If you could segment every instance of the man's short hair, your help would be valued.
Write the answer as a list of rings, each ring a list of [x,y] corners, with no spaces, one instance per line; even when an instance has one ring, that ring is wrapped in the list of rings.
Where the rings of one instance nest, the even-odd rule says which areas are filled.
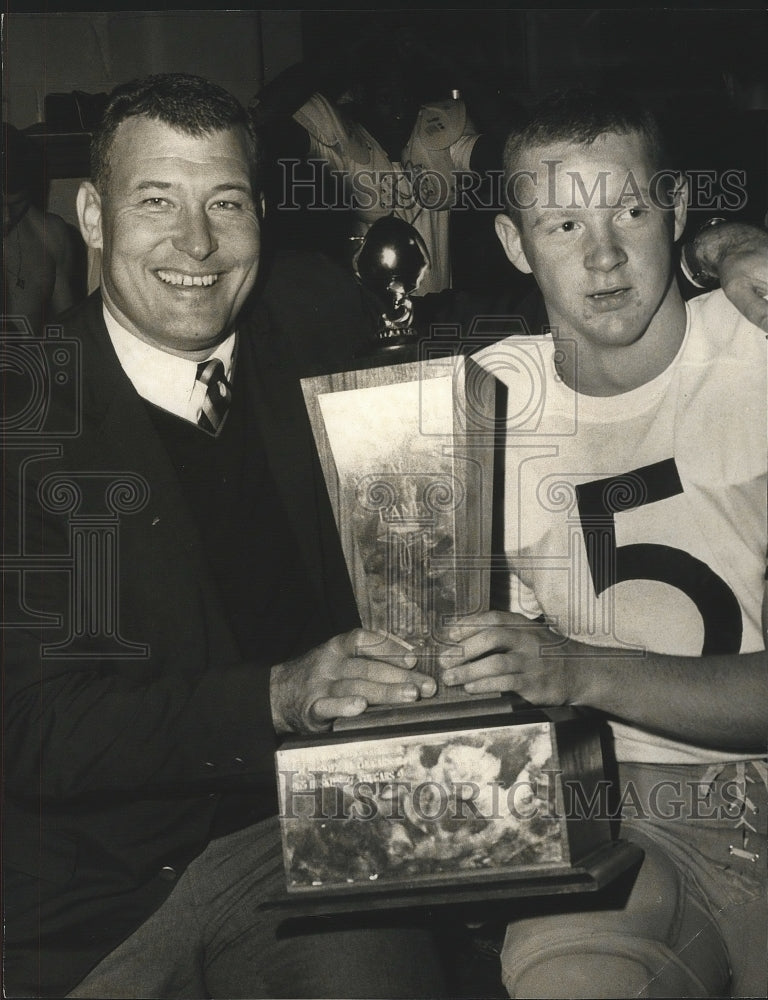
[[[516,221],[520,221],[521,206],[514,202],[515,186],[513,179],[523,152],[530,148],[560,143],[591,144],[600,136],[607,133],[622,134],[638,133],[645,139],[653,168],[657,170],[670,169],[668,150],[660,124],[654,114],[630,96],[622,93],[575,88],[557,92],[545,98],[534,107],[527,120],[508,134],[504,149],[505,189],[508,211]]]
[[[131,117],[144,116],[160,122],[189,136],[200,137],[231,128],[241,127],[246,137],[254,193],[259,189],[260,158],[259,147],[249,116],[238,100],[229,92],[205,79],[191,74],[168,73],[154,75],[117,86],[109,96],[102,119],[92,138],[90,160],[92,182],[101,193],[105,192],[109,182],[111,145],[119,125]]]

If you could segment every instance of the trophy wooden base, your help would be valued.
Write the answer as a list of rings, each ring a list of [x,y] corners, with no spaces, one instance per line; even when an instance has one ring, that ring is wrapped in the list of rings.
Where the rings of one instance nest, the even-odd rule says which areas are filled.
[[[604,776],[600,723],[591,713],[570,709],[515,709],[513,698],[503,697],[425,707],[417,712],[367,713],[363,726],[309,739],[286,741],[276,754],[281,826],[288,898],[340,900],[342,909],[408,905],[408,901],[456,901],[530,894],[595,890],[639,859],[637,850],[629,845],[617,848],[610,835],[609,783]]]
[[[363,732],[367,730],[383,730],[393,726],[405,733],[415,726],[440,726],[449,721],[458,722],[482,719],[503,715],[508,719],[511,712],[530,708],[530,704],[514,695],[476,696],[462,694],[452,699],[443,700],[440,696],[396,707],[369,707],[363,714],[349,718],[337,718],[333,725],[333,733]]]
[[[326,916],[362,911],[382,911],[408,909],[416,907],[458,906],[464,909],[480,904],[479,918],[488,919],[488,904],[498,905],[526,897],[596,892],[641,864],[645,852],[637,845],[621,839],[604,843],[572,867],[521,871],[501,880],[495,875],[477,879],[470,884],[456,884],[427,887],[394,887],[380,886],[361,892],[352,889],[328,895],[298,896],[288,892],[261,905],[265,909],[286,911],[286,918]]]

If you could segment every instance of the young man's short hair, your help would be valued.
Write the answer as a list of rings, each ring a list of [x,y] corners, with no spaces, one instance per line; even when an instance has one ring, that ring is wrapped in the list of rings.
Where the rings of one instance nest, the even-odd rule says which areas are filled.
[[[568,143],[589,145],[605,133],[629,134],[638,133],[645,139],[652,165],[658,171],[671,169],[667,147],[661,127],[654,114],[635,101],[631,96],[619,93],[575,88],[554,93],[535,106],[527,121],[509,133],[504,148],[505,198],[509,213],[515,221],[520,222],[522,206],[515,201],[515,174],[519,170],[521,157],[526,149],[560,143]]]

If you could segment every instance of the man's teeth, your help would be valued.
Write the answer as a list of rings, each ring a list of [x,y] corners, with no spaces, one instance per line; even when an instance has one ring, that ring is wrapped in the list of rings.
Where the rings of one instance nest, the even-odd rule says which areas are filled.
[[[161,271],[157,271],[158,277],[164,282],[172,285],[183,286],[192,286],[209,287],[216,283],[218,276],[217,274],[204,275],[200,276],[183,274],[177,272]]]

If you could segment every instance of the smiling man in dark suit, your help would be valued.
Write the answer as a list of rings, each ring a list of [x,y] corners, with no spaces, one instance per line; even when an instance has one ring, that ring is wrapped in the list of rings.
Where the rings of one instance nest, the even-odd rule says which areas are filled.
[[[18,364],[9,366],[6,441],[16,459],[7,466],[6,537],[22,568],[8,574],[5,652],[5,983],[8,996],[190,997],[426,996],[441,989],[428,934],[420,928],[337,929],[278,940],[275,920],[259,906],[284,885],[272,761],[278,733],[325,730],[336,716],[358,714],[369,704],[411,701],[435,689],[390,640],[361,632],[288,345],[273,334],[251,295],[259,264],[261,224],[256,145],[245,111],[229,94],[197,77],[168,73],[116,89],[92,147],[92,177],[78,192],[78,215],[86,244],[102,254],[101,289],[63,319],[63,337],[16,348]],[[37,350],[54,368],[67,353],[79,363],[64,379],[71,393],[51,374],[42,420],[31,443],[23,434],[29,384],[24,359]]]

